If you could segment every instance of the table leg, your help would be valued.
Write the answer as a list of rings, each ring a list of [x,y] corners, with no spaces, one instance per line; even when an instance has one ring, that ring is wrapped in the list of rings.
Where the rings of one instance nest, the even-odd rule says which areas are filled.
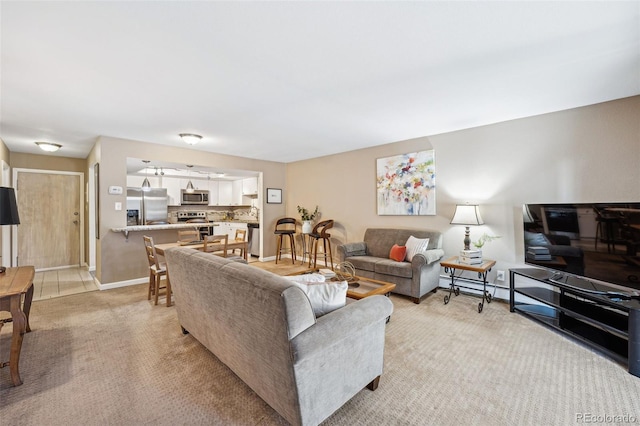
[[[26,333],[31,331],[29,322],[30,310],[32,302],[34,291],[34,286],[32,282],[30,286],[25,295],[23,304],[22,311],[25,315],[26,319]]]
[[[13,330],[11,342],[10,356],[9,363],[11,380],[16,387],[23,383],[19,374],[19,360],[23,336],[26,332],[27,322],[26,316],[21,309],[21,295],[19,294],[12,297],[10,301],[10,310],[13,322]]]
[[[455,269],[453,268],[445,267],[445,273],[450,273],[451,281],[449,289],[449,294],[444,296],[444,303],[445,305],[449,303],[452,292],[455,296],[459,296],[459,287],[455,287]]]
[[[172,305],[171,300],[172,291],[170,282],[168,265],[167,268],[165,280],[166,279],[165,287],[166,285],[166,306],[169,307]],[[158,279],[162,279],[159,276]]]
[[[483,310],[484,304],[485,299],[487,303],[491,303],[492,299],[492,298],[491,294],[487,291],[486,287],[487,283],[487,276],[490,269],[482,273],[478,273],[479,278],[481,278],[483,282],[482,300],[478,305],[478,311],[480,314]]]

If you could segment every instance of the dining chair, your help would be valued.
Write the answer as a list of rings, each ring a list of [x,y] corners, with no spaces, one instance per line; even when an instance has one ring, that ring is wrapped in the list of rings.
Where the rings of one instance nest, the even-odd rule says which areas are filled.
[[[247,231],[246,229],[236,229],[235,234],[234,241],[237,242],[242,242],[246,241]],[[244,249],[238,249],[240,253],[239,254],[240,256],[244,256]],[[232,249],[232,254],[235,254],[236,249]]]
[[[334,226],[334,220],[326,220],[317,223],[309,235],[310,239],[311,253],[309,257],[309,267],[316,268],[318,251],[318,244],[321,239],[323,243],[323,253],[325,265],[329,267],[333,270],[333,264],[331,246],[330,237],[331,235],[326,231]],[[330,261],[327,265],[327,255]],[[311,265],[312,261],[313,256],[313,266]]]
[[[294,234],[296,233],[296,219],[294,218],[285,217],[277,220],[274,232],[277,239],[277,250],[275,263],[277,264],[281,257],[283,252],[291,252],[292,264],[295,264],[296,258],[296,254]],[[289,248],[285,248],[283,244],[283,237],[286,237],[287,235],[289,239]]]
[[[152,295],[154,296],[154,304],[158,305],[159,294],[161,289],[165,290],[167,307],[171,305],[170,297],[171,293],[171,288],[167,270],[166,263],[160,262],[154,246],[153,238],[148,236],[143,236],[144,243],[149,265],[149,277],[148,300],[150,300]],[[161,282],[163,276],[165,279],[165,286],[161,287]]]
[[[182,230],[178,231],[178,242],[182,244],[186,244],[195,241],[199,241],[200,239],[200,234],[198,231],[194,229],[189,229],[191,230]]]
[[[203,252],[215,254],[226,258],[228,254],[227,250],[228,240],[228,234],[217,234],[215,235],[211,235],[205,236],[204,241]]]

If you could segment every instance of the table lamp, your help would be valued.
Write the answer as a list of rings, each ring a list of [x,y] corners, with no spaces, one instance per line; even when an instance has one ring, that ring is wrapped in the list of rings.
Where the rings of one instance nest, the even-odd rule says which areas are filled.
[[[14,189],[7,187],[0,187],[0,225],[16,225],[20,223],[17,206]],[[5,272],[6,270],[5,266],[0,266],[0,274]]]
[[[462,225],[466,225],[464,243],[464,250],[469,250],[471,241],[470,238],[470,231],[469,226],[474,225],[480,225],[484,224],[480,214],[478,205],[472,205],[466,204],[464,205],[456,205],[456,210],[450,224]]]

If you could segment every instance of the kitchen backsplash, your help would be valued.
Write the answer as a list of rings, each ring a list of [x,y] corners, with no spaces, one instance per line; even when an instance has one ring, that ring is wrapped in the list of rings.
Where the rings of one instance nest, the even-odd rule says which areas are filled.
[[[203,211],[207,212],[207,220],[212,221],[224,221],[228,220],[249,221],[259,221],[259,209],[254,207],[250,208],[236,208],[222,209],[218,207],[211,208],[206,206],[184,206],[178,207],[170,206],[168,210],[169,220],[170,223],[177,223],[177,211]]]

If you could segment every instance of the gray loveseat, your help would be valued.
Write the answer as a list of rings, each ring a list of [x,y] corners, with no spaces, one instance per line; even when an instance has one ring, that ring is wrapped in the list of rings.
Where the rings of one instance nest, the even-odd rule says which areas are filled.
[[[386,319],[394,310],[391,301],[383,296],[374,296],[357,301],[317,318],[305,293],[297,286],[284,278],[252,266],[184,247],[177,247],[167,250],[166,257],[170,279],[175,296],[178,319],[184,331],[189,333],[207,348],[288,422],[295,425],[316,425],[325,419],[366,386],[374,391],[382,374]]]
[[[340,261],[347,261],[353,264],[356,269],[356,274],[363,277],[389,282],[397,284],[394,293],[409,296],[416,303],[420,303],[421,298],[430,291],[436,291],[439,284],[440,266],[439,261],[444,255],[442,248],[442,234],[438,231],[419,229],[392,229],[370,228],[365,231],[364,241],[344,244],[337,247],[338,256]],[[390,251],[394,243],[403,247],[410,236],[421,239],[429,238],[427,249],[423,254],[418,254],[409,262],[397,262],[389,258]]]

